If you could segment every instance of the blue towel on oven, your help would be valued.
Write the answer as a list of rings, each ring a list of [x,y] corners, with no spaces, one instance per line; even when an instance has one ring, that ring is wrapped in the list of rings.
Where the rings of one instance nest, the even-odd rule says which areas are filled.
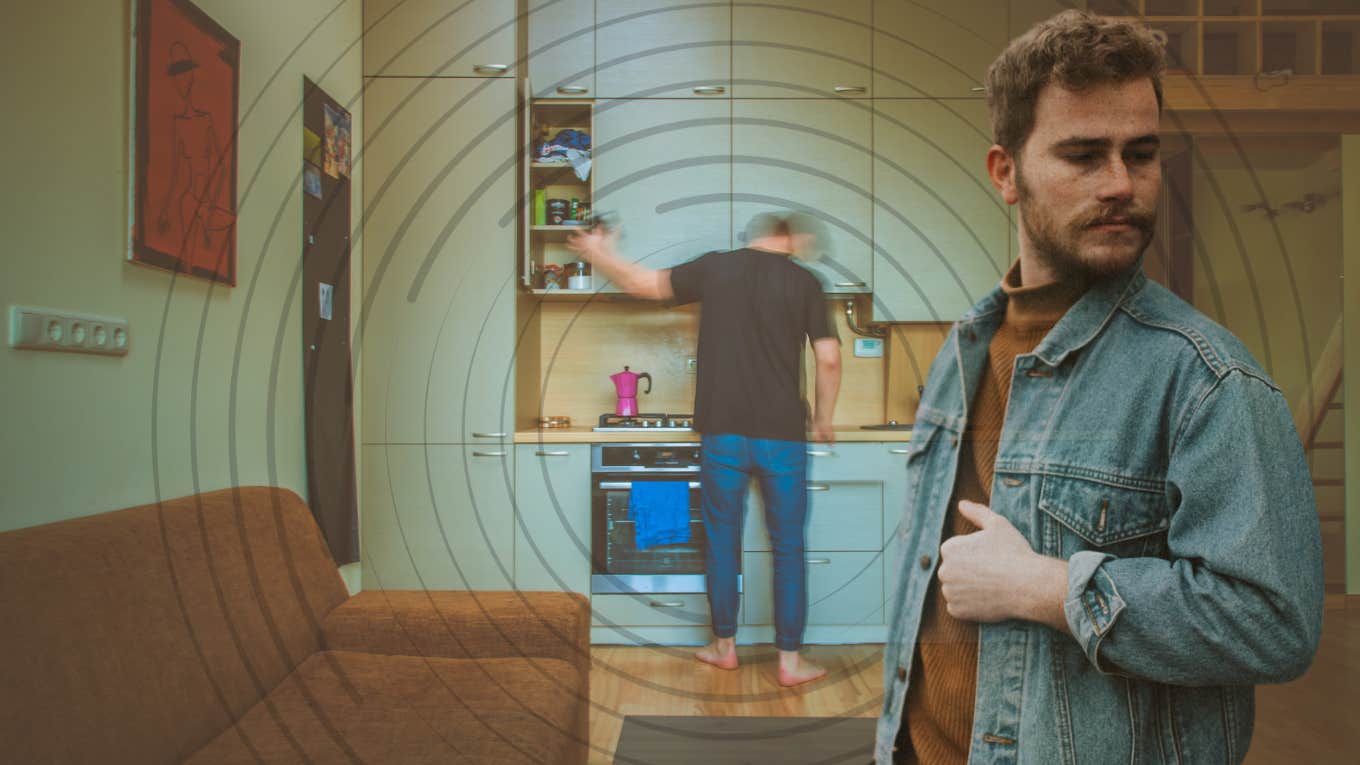
[[[690,542],[690,495],[688,481],[635,481],[632,485],[629,497],[629,514],[635,525],[635,545],[639,550],[658,545]]]

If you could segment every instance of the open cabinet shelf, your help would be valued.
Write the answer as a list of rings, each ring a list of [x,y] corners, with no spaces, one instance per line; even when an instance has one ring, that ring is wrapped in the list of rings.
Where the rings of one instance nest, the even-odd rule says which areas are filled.
[[[593,151],[593,100],[531,99],[526,96],[522,117],[527,160],[523,163],[522,258],[520,278],[522,286],[532,295],[589,295],[591,290],[567,290],[565,272],[559,272],[560,284],[548,284],[544,281],[548,266],[562,267],[578,259],[566,247],[567,236],[572,232],[585,229],[583,224],[562,224],[560,220],[589,220],[594,196],[593,168],[583,180],[570,162],[541,160],[540,147],[551,141],[562,131],[571,130],[590,136]]]

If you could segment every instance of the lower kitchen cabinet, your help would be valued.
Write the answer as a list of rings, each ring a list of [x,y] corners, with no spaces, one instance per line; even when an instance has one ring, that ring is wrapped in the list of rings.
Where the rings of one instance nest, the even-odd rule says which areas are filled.
[[[807,549],[876,551],[882,547],[883,481],[834,482],[828,481],[808,481],[808,518],[805,537]],[[753,483],[748,500],[748,516],[744,531],[743,548],[747,551],[768,551],[772,549],[764,514],[764,503],[757,486]]]
[[[516,508],[514,586],[520,590],[568,591],[588,594],[590,590],[591,562],[591,488],[590,484],[591,446],[587,444],[521,445],[515,449],[515,502]]]
[[[508,448],[491,445],[368,445],[363,446],[362,518],[362,573],[365,589],[510,590],[514,571],[514,508],[511,493],[514,457]]]
[[[710,612],[706,594],[618,594],[596,595],[592,598],[592,625],[599,627],[622,626],[653,627],[703,627],[706,631],[710,623]]]
[[[808,625],[880,625],[884,623],[883,563],[878,552],[822,552],[809,550],[805,555],[808,587]],[[773,554],[766,552],[746,552],[743,559],[744,591],[743,623],[749,625],[774,624],[773,592]]]

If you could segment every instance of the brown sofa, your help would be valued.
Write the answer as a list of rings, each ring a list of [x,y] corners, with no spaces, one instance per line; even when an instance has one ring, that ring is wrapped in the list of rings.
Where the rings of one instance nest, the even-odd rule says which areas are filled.
[[[560,593],[372,591],[349,597],[306,505],[290,490],[250,487],[220,491],[0,534],[0,760],[17,763],[368,763],[585,763],[588,749],[589,606],[582,597]]]

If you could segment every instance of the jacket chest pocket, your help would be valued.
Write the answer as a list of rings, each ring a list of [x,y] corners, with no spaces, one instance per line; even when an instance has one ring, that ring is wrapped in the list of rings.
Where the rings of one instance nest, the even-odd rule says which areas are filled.
[[[1046,475],[1043,480],[1038,506],[1049,522],[1042,534],[1046,553],[1066,559],[1076,552],[1096,549],[1120,557],[1166,557],[1166,532],[1169,522],[1162,495],[1157,492],[1128,488],[1080,478]]]

